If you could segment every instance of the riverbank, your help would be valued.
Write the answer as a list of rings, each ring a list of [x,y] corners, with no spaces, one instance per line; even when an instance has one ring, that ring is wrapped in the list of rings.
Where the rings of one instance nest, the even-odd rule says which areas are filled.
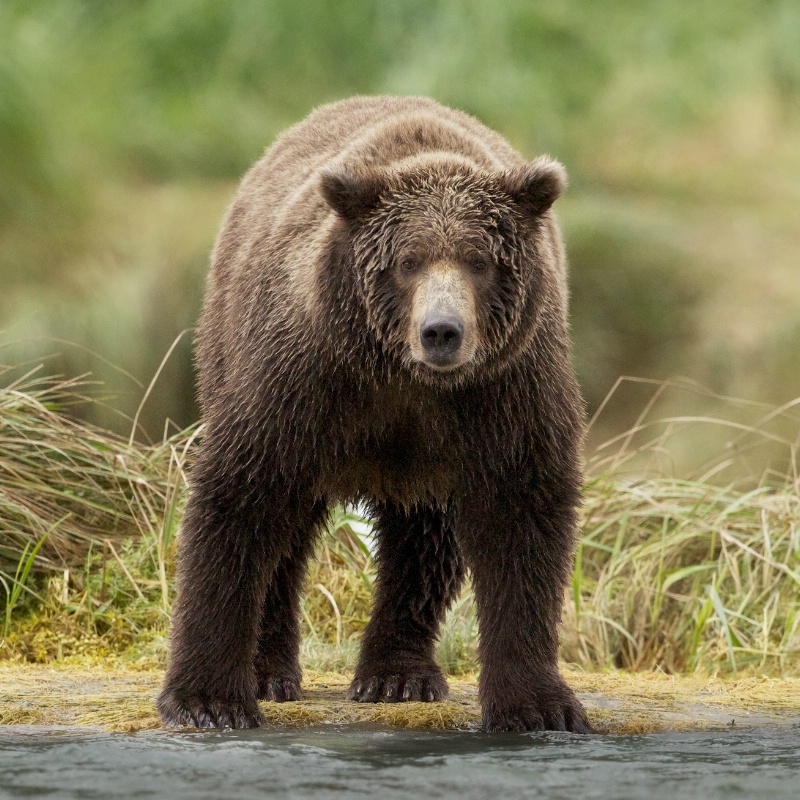
[[[728,678],[666,675],[662,673],[586,672],[565,670],[568,680],[584,702],[595,731],[602,734],[623,734],[722,729],[744,726],[800,723],[800,678],[776,678],[762,677]],[[97,665],[89,667],[1,664],[0,669],[0,725],[85,726],[131,732],[161,728],[154,703],[164,672]],[[293,728],[321,724],[373,724],[390,728],[442,730],[474,729],[480,721],[476,679],[472,676],[449,680],[451,696],[443,703],[356,704],[344,700],[349,678],[347,674],[306,671],[304,678],[305,699],[295,703],[260,703],[269,725]]]

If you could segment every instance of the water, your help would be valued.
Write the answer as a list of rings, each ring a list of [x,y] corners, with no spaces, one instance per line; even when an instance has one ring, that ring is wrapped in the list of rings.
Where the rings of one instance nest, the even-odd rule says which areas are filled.
[[[260,730],[243,732],[117,734],[68,728],[0,727],[0,798],[149,798],[231,800],[250,798],[369,798],[379,800],[418,798],[572,798],[613,800],[694,797],[704,800],[746,798],[800,798],[800,725],[779,725],[717,732],[585,737],[566,734],[505,734],[402,732],[349,727],[323,727],[291,731]]]

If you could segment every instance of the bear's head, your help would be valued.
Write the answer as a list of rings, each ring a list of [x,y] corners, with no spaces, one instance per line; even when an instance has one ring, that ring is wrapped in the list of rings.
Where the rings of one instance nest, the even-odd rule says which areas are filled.
[[[490,173],[461,158],[432,156],[415,158],[406,166],[327,169],[321,176],[320,191],[339,219],[348,252],[345,259],[356,272],[357,284],[366,309],[368,324],[386,352],[403,367],[428,384],[457,384],[489,366],[507,361],[508,353],[532,337],[542,307],[562,301],[560,246],[548,211],[567,183],[563,166],[545,156],[509,172]]]

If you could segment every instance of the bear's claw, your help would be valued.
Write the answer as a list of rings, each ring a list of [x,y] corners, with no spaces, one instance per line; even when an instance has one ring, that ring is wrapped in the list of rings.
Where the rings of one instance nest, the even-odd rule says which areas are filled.
[[[259,727],[265,721],[256,704],[234,700],[213,700],[196,697],[182,697],[171,691],[164,691],[158,699],[157,704],[164,725],[168,727],[189,727],[205,729],[219,728],[248,729]]]
[[[261,700],[280,702],[284,702],[301,700],[303,696],[299,681],[293,678],[269,677],[263,677],[259,679],[257,697]]]
[[[431,674],[419,675],[385,674],[363,678],[356,678],[352,683],[347,694],[348,699],[357,702],[406,702],[410,701],[433,702],[445,699],[448,694],[448,686],[442,674]]]

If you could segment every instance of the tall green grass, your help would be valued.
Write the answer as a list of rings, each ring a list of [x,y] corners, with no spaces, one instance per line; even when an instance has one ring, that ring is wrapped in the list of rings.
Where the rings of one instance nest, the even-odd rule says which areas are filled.
[[[775,675],[800,673],[800,488],[797,453],[800,442],[800,400],[775,410],[718,397],[720,415],[708,418],[659,416],[659,402],[671,392],[698,391],[692,387],[638,381],[619,385],[651,391],[630,429],[599,447],[589,458],[579,546],[563,619],[562,657],[585,668],[661,669],[667,672],[761,670]],[[176,537],[187,488],[187,468],[197,430],[183,431],[147,447],[75,421],[68,409],[87,400],[83,384],[26,374],[0,391],[0,582],[5,592],[5,632],[0,657],[39,660],[109,653],[163,663],[172,591]],[[319,669],[345,669],[353,665],[359,637],[368,617],[375,576],[366,521],[353,510],[337,509],[309,570],[303,609],[303,660]],[[438,658],[449,672],[458,673],[476,669],[476,627],[472,590],[466,589],[450,614],[442,632]],[[680,467],[680,453],[670,451],[671,439],[688,427],[699,436],[709,428],[725,431],[727,445],[692,469]],[[750,412],[750,423],[741,422],[743,407]]]
[[[35,558],[36,567],[53,571],[70,569],[83,562],[89,544],[107,541],[111,547],[144,531],[162,529],[163,537],[171,537],[176,527],[177,487],[186,485],[182,469],[190,434],[182,433],[149,447],[136,445],[122,437],[80,421],[71,411],[92,401],[83,393],[89,388],[84,382],[43,376],[39,368],[25,373],[0,389],[0,564],[16,560],[26,545],[40,546]],[[0,379],[11,370],[0,369]]]
[[[693,385],[628,380],[652,393],[630,429],[598,447],[589,460],[582,530],[573,577],[571,602],[566,605],[564,656],[578,663],[615,666],[633,670],[657,668],[669,671],[754,668],[780,672],[800,670],[800,398],[779,408],[714,396],[719,409],[717,416],[658,416],[658,404],[672,391],[709,396]],[[680,445],[685,448],[687,431],[712,449],[700,461],[692,449],[693,467],[680,463]]]
[[[0,377],[11,378],[0,390],[0,583],[5,591],[6,646],[21,614],[30,624],[28,642],[37,658],[50,658],[63,654],[65,636],[74,646],[86,647],[87,634],[101,651],[105,634],[119,644],[167,622],[172,595],[171,583],[175,538],[186,493],[185,462],[196,431],[183,431],[148,447],[79,420],[73,413],[84,404],[99,402],[86,394],[97,389],[81,379],[68,380],[44,375],[41,368],[22,373],[4,367]]]

